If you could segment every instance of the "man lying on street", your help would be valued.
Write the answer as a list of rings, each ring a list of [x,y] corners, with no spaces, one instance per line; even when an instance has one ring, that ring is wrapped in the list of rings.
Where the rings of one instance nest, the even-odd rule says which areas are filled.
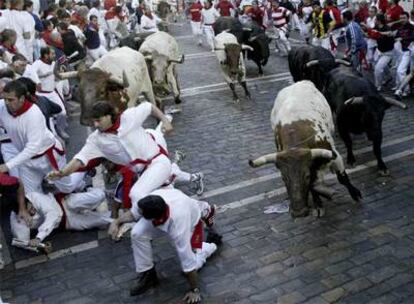
[[[112,222],[109,212],[99,212],[95,210],[102,202],[105,198],[105,193],[101,189],[93,188],[88,188],[87,191],[74,193],[63,196],[33,192],[26,194],[26,200],[24,209],[28,210],[29,216],[26,221],[20,221],[13,211],[10,216],[10,221],[13,237],[18,240],[29,244],[30,247],[37,247],[45,238],[51,234],[54,229],[59,228],[71,230],[84,230],[94,228],[105,227]],[[37,229],[37,234],[34,239],[30,239],[30,233],[31,229]]]
[[[190,285],[190,290],[186,294],[184,299],[188,303],[200,303],[201,299],[197,272],[211,255],[217,250],[217,244],[203,242],[203,222],[208,226],[213,226],[214,211],[208,203],[203,201],[198,201],[189,197],[179,190],[171,188],[162,188],[139,200],[137,204],[133,204],[132,208],[111,223],[108,233],[115,240],[122,223],[133,222],[140,218],[131,231],[131,239],[136,270],[139,275],[138,280],[130,289],[131,296],[141,294],[158,284],[158,280],[153,261],[151,240],[155,237],[167,234],[175,246],[180,260],[182,269],[186,276]]]

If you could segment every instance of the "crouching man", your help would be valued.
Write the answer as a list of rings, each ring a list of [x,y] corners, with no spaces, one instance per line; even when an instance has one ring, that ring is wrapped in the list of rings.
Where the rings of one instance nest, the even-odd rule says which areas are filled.
[[[112,222],[108,232],[114,240],[117,236],[121,223],[131,222],[142,217],[134,226],[131,232],[131,240],[136,270],[139,275],[138,280],[130,289],[131,296],[141,294],[158,284],[158,280],[153,261],[151,240],[155,237],[167,234],[175,245],[181,264],[182,269],[186,276],[190,285],[190,290],[185,296],[186,303],[197,303],[201,301],[197,272],[211,255],[217,250],[217,244],[203,242],[203,223],[212,227],[215,209],[206,202],[194,200],[177,189],[165,188],[154,191],[134,204],[131,209]]]
[[[90,188],[85,192],[74,193],[61,197],[57,196],[57,200],[52,194],[46,194],[34,192],[26,194],[26,208],[31,216],[31,220],[22,221],[13,211],[10,217],[11,230],[14,238],[24,243],[28,243],[28,246],[36,248],[54,229],[59,227],[63,229],[72,230],[82,230],[106,226],[112,222],[109,212],[99,212],[94,210],[102,203],[105,197],[104,191],[94,188]],[[35,238],[30,240],[30,229],[37,229],[37,234]]]

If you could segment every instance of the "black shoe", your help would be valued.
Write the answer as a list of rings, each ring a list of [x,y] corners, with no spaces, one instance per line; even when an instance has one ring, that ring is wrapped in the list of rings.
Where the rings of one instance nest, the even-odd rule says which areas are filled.
[[[155,267],[151,268],[151,269],[140,274],[138,280],[130,289],[130,296],[135,296],[141,294],[145,292],[149,289],[158,285],[159,281],[155,270]]]

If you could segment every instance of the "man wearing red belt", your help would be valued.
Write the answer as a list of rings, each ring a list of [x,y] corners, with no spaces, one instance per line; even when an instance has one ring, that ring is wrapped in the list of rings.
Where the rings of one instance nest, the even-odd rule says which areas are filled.
[[[161,121],[165,132],[172,131],[172,126],[167,117],[155,106],[147,102],[141,103],[139,106],[127,109],[122,114],[118,114],[113,106],[105,102],[99,102],[93,106],[91,113],[95,127],[98,129],[89,136],[83,148],[74,157],[64,169],[58,171],[56,170],[47,175],[49,179],[57,179],[65,177],[86,165],[93,159],[105,158],[115,164],[124,166],[133,171],[141,174],[139,179],[135,182],[130,192],[130,196],[133,210],[137,210],[137,203],[139,199],[147,195],[152,191],[156,190],[168,181],[171,175],[171,163],[164,148],[158,145],[151,135],[146,132],[142,125],[147,118],[151,115]],[[141,217],[137,212],[133,212],[136,221]]]
[[[18,81],[12,81],[5,86],[3,91],[4,101],[0,99],[0,123],[6,130],[14,146],[17,148],[18,154],[0,166],[0,173],[4,173],[17,167],[21,179],[24,185],[26,193],[35,192],[42,192],[41,184],[45,175],[53,169],[58,170],[66,164],[65,153],[60,143],[46,126],[46,121],[39,107],[26,99],[27,91],[25,86]],[[70,193],[82,187],[83,173],[78,173],[59,180],[55,184],[58,190],[64,193]]]

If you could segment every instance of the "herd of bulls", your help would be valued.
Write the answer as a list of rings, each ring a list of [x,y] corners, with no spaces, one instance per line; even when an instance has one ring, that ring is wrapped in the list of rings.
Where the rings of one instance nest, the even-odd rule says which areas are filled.
[[[288,57],[290,71],[296,83],[280,91],[275,101],[271,116],[271,121],[274,132],[277,152],[250,161],[250,165],[255,167],[268,163],[275,163],[281,172],[290,200],[290,212],[293,217],[306,216],[312,207],[320,217],[324,212],[320,196],[329,196],[329,192],[320,187],[320,183],[325,169],[330,169],[336,173],[340,183],[346,186],[353,200],[358,200],[362,197],[360,191],[352,185],[346,173],[342,159],[334,145],[333,134],[335,125],[347,148],[347,164],[352,165],[356,162],[352,150],[351,134],[366,134],[368,139],[373,141],[373,149],[378,165],[379,174],[385,176],[389,174],[381,155],[382,131],[382,123],[386,110],[393,105],[404,109],[408,108],[405,104],[392,98],[382,96],[377,90],[373,83],[351,68],[346,61],[336,60],[330,52],[320,47],[305,46],[290,52]],[[311,194],[313,206],[309,205],[308,195]]]
[[[268,163],[275,163],[280,170],[290,198],[290,212],[293,217],[307,216],[312,207],[320,217],[324,212],[321,197],[330,197],[329,191],[320,186],[322,174],[326,168],[336,172],[339,183],[346,186],[352,198],[358,201],[361,197],[360,191],[352,185],[346,173],[342,158],[335,148],[333,136],[335,126],[347,149],[347,164],[354,165],[355,159],[352,149],[351,134],[365,134],[373,143],[373,151],[377,160],[379,173],[384,176],[389,174],[381,155],[382,123],[386,111],[391,105],[405,109],[406,105],[392,98],[382,96],[371,82],[350,67],[348,61],[335,59],[329,51],[320,47],[304,46],[289,52],[288,56],[289,68],[295,83],[279,92],[274,104],[271,116],[271,121],[274,132],[277,152],[263,156],[249,162],[251,166],[255,167]],[[87,114],[94,103],[99,100],[107,100],[113,104],[121,111],[128,106],[134,105],[141,93],[151,102],[161,105],[161,97],[172,91],[176,105],[181,103],[178,79],[175,64],[184,62],[184,56],[180,52],[176,40],[170,35],[164,32],[152,33],[132,34],[121,42],[121,47],[110,52],[95,62],[90,69],[73,73],[69,77],[79,77],[79,95],[81,103],[81,124],[90,124],[90,119]],[[215,52],[226,80],[233,93],[233,99],[238,102],[238,97],[235,91],[235,80],[241,84],[248,99],[250,94],[246,85],[245,75],[244,56],[252,60],[257,64],[260,76],[269,58],[269,39],[261,28],[254,24],[242,25],[237,19],[230,17],[220,17],[214,25],[215,36]]]

